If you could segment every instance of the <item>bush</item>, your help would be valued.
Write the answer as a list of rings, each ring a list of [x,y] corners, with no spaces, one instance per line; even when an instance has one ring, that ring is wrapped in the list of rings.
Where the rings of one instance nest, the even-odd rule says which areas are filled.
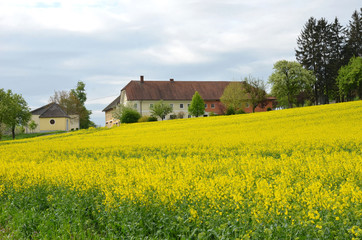
[[[153,116],[150,116],[148,119],[149,122],[157,121],[158,120],[157,117]]]
[[[243,109],[239,109],[234,113],[237,114],[245,114],[245,111]]]
[[[184,118],[185,114],[185,113],[181,111],[181,113],[180,111],[177,115],[177,118],[182,119]]]
[[[121,123],[134,123],[138,121],[141,117],[140,113],[139,113],[135,110],[131,108],[125,107],[124,107],[122,111],[121,120],[120,118]]]
[[[171,116],[170,114],[170,119],[176,119],[178,117],[174,114],[172,114]]]
[[[235,113],[235,109],[232,107],[228,107],[226,111],[226,115],[234,115]]]
[[[268,107],[270,108],[267,108],[267,111],[272,111],[272,108]]]
[[[217,114],[213,112],[210,112],[209,114],[210,118],[212,116],[217,116]]]
[[[137,120],[139,121],[137,122],[148,122],[150,117],[148,116],[143,116]]]

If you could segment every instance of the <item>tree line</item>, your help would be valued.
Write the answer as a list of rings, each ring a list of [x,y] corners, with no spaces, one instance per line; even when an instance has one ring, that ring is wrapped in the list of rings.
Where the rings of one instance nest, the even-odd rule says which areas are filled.
[[[324,17],[318,20],[313,17],[309,18],[297,39],[297,47],[295,50],[295,54],[297,62],[290,62],[283,60],[274,64],[274,73],[269,77],[269,81],[272,85],[272,94],[276,96],[281,106],[290,107],[294,105],[316,104],[326,104],[332,101],[338,102],[343,101],[348,101],[362,98],[362,7],[359,12],[356,10],[353,14],[348,26],[344,27],[340,24],[337,17],[330,24]]]

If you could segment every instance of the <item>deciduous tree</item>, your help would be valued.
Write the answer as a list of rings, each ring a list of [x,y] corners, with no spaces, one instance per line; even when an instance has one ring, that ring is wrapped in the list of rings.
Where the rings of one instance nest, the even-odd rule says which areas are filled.
[[[26,102],[22,96],[18,94],[14,93],[13,94],[11,90],[8,90],[5,95],[4,100],[6,101],[1,104],[7,105],[6,106],[5,113],[3,116],[3,123],[10,127],[11,129],[12,134],[12,138],[15,139],[15,130],[16,126],[20,125],[22,126],[26,126],[31,117],[31,114],[29,110],[30,110]]]
[[[225,88],[223,94],[220,99],[221,102],[225,105],[226,109],[229,109],[228,112],[232,111],[231,108],[233,109],[233,113],[234,112],[239,109],[243,108],[248,99],[246,92],[242,83],[240,82],[230,82]]]
[[[268,82],[272,84],[272,94],[277,97],[279,104],[286,107],[292,108],[294,103],[296,103],[296,96],[302,92],[310,92],[315,81],[315,78],[312,72],[305,69],[299,63],[292,61],[281,60],[274,64],[274,71],[270,77]]]
[[[167,115],[167,114],[171,113],[173,110],[172,106],[169,105],[163,102],[165,101],[161,100],[159,102],[155,104],[150,108],[151,110],[151,114],[154,116],[160,117],[162,121]]]
[[[201,116],[205,113],[205,105],[204,101],[198,92],[196,91],[192,98],[192,100],[190,106],[188,107],[188,111],[190,114],[191,115],[196,117]]]
[[[86,108],[84,104],[87,98],[85,91],[85,84],[80,81],[77,84],[77,88],[69,91],[55,91],[54,96],[51,96],[49,101],[58,103],[66,112],[68,114],[75,114],[79,115],[80,127],[81,129],[85,129],[95,125],[90,119],[91,111]]]
[[[255,77],[249,76],[244,79],[243,88],[246,93],[247,93],[248,97],[248,101],[251,105],[254,113],[256,108],[259,104],[262,107],[264,107],[266,103],[267,97],[267,95],[265,89],[265,84],[263,80],[254,78]]]
[[[362,97],[362,58],[360,57],[352,57],[349,62],[348,65],[344,66],[341,67],[338,73],[337,82],[339,89],[341,100],[341,101],[346,100],[353,100],[353,98],[358,96],[360,100]]]

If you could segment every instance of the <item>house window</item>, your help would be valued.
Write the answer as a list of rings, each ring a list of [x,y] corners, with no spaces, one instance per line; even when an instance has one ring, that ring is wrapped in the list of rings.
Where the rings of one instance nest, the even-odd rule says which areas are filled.
[[[191,115],[188,115],[188,118],[191,118]]]
[[[207,104],[205,104],[205,108],[207,108]]]
[[[246,107],[248,108],[249,107],[249,103],[246,103]]]
[[[153,104],[150,104],[150,108],[153,108]]]
[[[211,106],[211,108],[215,108],[215,104],[212,103]]]
[[[55,120],[53,119],[51,119],[50,122],[51,125],[54,125],[55,124]]]
[[[135,109],[137,109],[137,103],[135,103],[134,106]]]
[[[170,105],[173,109],[173,104],[171,104]]]
[[[188,104],[188,107],[190,107],[190,104]]]
[[[184,104],[180,104],[180,109],[183,109],[184,108]]]

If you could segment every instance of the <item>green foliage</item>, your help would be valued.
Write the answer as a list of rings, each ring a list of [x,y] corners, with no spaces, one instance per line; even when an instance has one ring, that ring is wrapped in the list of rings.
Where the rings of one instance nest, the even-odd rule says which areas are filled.
[[[210,118],[212,116],[217,116],[217,114],[213,112],[210,112],[209,114]]]
[[[228,108],[227,106],[226,113],[224,114],[229,115],[234,115],[235,114],[235,110],[233,106],[229,106]]]
[[[299,63],[291,61],[282,60],[274,63],[274,71],[270,77],[268,82],[272,84],[272,94],[277,97],[279,104],[284,107],[288,107],[292,108],[296,101],[297,95],[303,92],[311,92],[313,85],[315,82],[315,78],[312,72],[307,70],[302,67]]]
[[[134,109],[130,107],[123,107],[122,110],[121,118],[120,119],[121,123],[134,123],[138,122],[138,121],[141,117],[140,113]]]
[[[163,99],[162,101],[161,99],[159,102],[155,104],[150,108],[151,110],[151,114],[154,116],[160,117],[162,121],[167,115],[173,111],[173,108],[168,104],[164,103]]]
[[[235,110],[241,108],[243,108],[245,104],[248,100],[248,98],[242,83],[240,82],[231,82],[224,90],[223,94],[220,99],[220,101],[224,104],[227,109],[231,109],[231,108]]]
[[[355,98],[357,95],[361,100],[362,98],[362,58],[360,57],[352,57],[349,62],[348,65],[344,66],[341,67],[338,73],[337,82],[339,89],[340,96],[341,100],[351,100]]]
[[[37,128],[38,124],[36,124],[34,120],[31,120],[29,124],[28,125],[29,128],[32,132]]]
[[[153,116],[150,116],[148,119],[149,122],[156,121],[157,121],[157,117]]]
[[[85,83],[78,81],[76,89],[72,89],[68,92],[69,91],[55,91],[54,96],[51,96],[49,100],[58,104],[64,109],[67,114],[79,115],[79,123],[81,129],[86,129],[90,127],[95,127],[95,125],[90,119],[90,115],[93,113],[84,106],[86,99],[87,99],[85,89]]]
[[[193,96],[190,106],[188,107],[188,111],[190,114],[191,115],[196,117],[201,116],[205,113],[205,105],[204,101],[201,97],[199,93],[198,94],[197,90]]]
[[[14,93],[9,89],[6,93],[2,88],[0,91],[0,124],[4,124],[8,126],[11,130],[13,139],[15,139],[15,128],[19,125],[23,126],[27,125],[28,121],[30,120],[31,116],[28,105],[21,95]],[[0,129],[0,139],[2,134]]]
[[[245,78],[243,86],[244,91],[248,94],[249,97],[248,102],[251,104],[253,112],[255,112],[255,108],[259,105],[263,108],[266,104],[267,96],[265,89],[265,84],[262,79],[257,79],[251,76],[247,77],[249,78]]]
[[[84,105],[87,99],[86,93],[85,90],[85,83],[81,81],[78,81],[76,89],[71,89],[71,91],[79,100],[82,105]]]
[[[349,25],[346,36],[347,40],[346,50],[347,56],[347,62],[352,56],[359,57],[357,56],[362,57],[362,8],[360,8],[360,11],[355,10],[352,15],[352,19],[349,23]]]
[[[235,114],[245,114],[246,113],[243,109],[239,109],[235,111]]]
[[[138,120],[138,122],[148,122],[149,120],[149,116],[141,116]]]

